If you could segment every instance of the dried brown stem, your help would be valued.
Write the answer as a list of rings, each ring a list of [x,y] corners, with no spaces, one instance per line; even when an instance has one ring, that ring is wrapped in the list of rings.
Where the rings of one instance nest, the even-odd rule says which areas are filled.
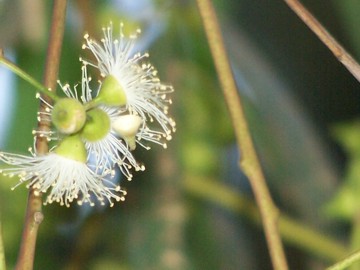
[[[331,51],[335,56],[348,70],[360,83],[360,66],[352,56],[343,48],[319,22],[299,1],[295,0],[284,0],[288,5],[301,19],[318,37]]]
[[[279,212],[273,202],[265,181],[262,170],[255,151],[244,113],[226,53],[220,29],[215,12],[210,0],[197,0],[198,5],[203,22],[210,48],[223,92],[230,114],[238,145],[239,151],[241,154],[239,165],[248,178],[252,187],[260,212],[272,262],[274,269],[281,270],[288,269],[287,263],[278,229],[278,222]]]
[[[37,235],[39,227],[43,219],[42,208],[42,200],[33,189],[30,189],[29,193],[23,232],[18,259],[15,270],[29,270],[33,269],[35,250]],[[55,89],[59,66],[64,27],[66,6],[67,0],[54,0],[51,31],[48,47],[44,78],[44,85],[48,88]],[[37,154],[44,154],[48,152],[48,146],[46,138],[37,138],[36,148]],[[49,128],[48,124],[40,121],[38,125],[38,130],[48,130]],[[40,111],[44,111],[46,107],[42,104],[40,104]],[[52,101],[47,97],[45,95],[43,98],[50,102]]]

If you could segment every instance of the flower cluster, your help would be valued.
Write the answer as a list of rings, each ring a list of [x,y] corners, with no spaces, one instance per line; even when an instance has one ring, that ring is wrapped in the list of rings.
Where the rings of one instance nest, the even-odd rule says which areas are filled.
[[[95,60],[91,61],[80,58],[82,66],[81,90],[79,94],[76,85],[73,89],[67,84],[63,85],[58,82],[66,97],[56,100],[53,106],[37,95],[48,108],[38,114],[38,121],[49,122],[53,125],[54,130],[48,131],[34,131],[35,141],[37,137],[44,137],[56,143],[46,155],[40,155],[31,150],[31,156],[26,156],[0,152],[0,160],[10,166],[0,170],[3,175],[20,177],[20,181],[14,188],[24,182],[38,194],[49,193],[44,201],[45,204],[55,202],[68,206],[75,200],[79,204],[88,203],[93,206],[97,200],[102,204],[108,203],[112,206],[114,201],[122,201],[127,192],[112,181],[117,167],[129,181],[133,178],[132,170],[142,171],[146,168],[137,162],[132,152],[138,145],[150,150],[149,143],[156,143],[166,148],[166,141],[171,140],[172,134],[175,130],[175,122],[168,114],[168,108],[171,103],[169,95],[174,89],[169,85],[162,84],[157,76],[157,72],[153,66],[144,62],[148,54],[133,53],[137,34],[126,37],[123,32],[123,24],[120,25],[120,35],[114,39],[112,23],[110,26],[103,29],[104,37],[98,42],[90,38],[88,34],[84,36],[85,42],[82,48],[91,52]],[[101,78],[96,89],[91,89],[91,78],[88,74],[90,68],[98,72]]]

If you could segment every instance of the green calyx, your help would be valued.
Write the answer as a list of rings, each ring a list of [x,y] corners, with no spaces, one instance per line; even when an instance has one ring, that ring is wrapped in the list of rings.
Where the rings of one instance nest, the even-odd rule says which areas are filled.
[[[87,159],[87,152],[84,143],[81,139],[79,135],[72,135],[65,137],[60,143],[54,151],[57,154],[61,156],[66,158],[84,163],[86,163]]]
[[[82,129],[85,123],[86,117],[86,112],[84,107],[82,103],[75,99],[71,98],[60,98],[55,104],[52,111],[51,116],[52,121],[54,125],[61,133],[66,134],[72,134],[77,132]]]
[[[108,114],[101,109],[99,108],[95,108],[87,112],[87,119],[83,129],[81,132],[81,136],[86,140],[92,142],[94,142],[103,139],[110,131],[111,126],[110,121]]]
[[[103,81],[98,95],[94,100],[95,103],[110,106],[121,106],[126,105],[127,99],[126,94],[122,86],[118,80],[113,76],[109,75]]]

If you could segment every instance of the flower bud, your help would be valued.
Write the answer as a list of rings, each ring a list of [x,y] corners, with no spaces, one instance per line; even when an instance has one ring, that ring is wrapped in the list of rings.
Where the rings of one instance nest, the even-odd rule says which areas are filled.
[[[130,150],[134,150],[136,147],[136,142],[135,137],[142,123],[142,118],[136,115],[123,115],[125,116],[120,116],[115,119],[112,123],[112,129],[122,138],[128,143]]]
[[[84,125],[86,118],[86,113],[84,107],[78,100],[70,98],[63,98],[56,102],[52,110],[51,117],[52,121],[54,125],[61,133],[68,134],[72,134],[78,132]]]
[[[81,133],[82,137],[86,140],[91,142],[95,142],[104,138],[110,131],[110,119],[107,113],[103,111],[103,110],[99,108],[95,108],[87,112],[87,119],[84,127]]]
[[[59,155],[66,158],[84,163],[87,161],[87,152],[84,143],[81,139],[79,135],[72,135],[65,137],[56,148],[54,152]]]
[[[110,106],[122,106],[126,104],[127,100],[126,94],[122,86],[118,80],[113,76],[112,75],[108,75],[103,81],[98,95],[94,100],[96,103],[105,105]]]

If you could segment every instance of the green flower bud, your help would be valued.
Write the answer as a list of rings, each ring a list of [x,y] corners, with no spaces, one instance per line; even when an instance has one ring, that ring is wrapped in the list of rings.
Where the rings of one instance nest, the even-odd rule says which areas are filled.
[[[81,139],[79,135],[72,135],[65,137],[56,148],[54,151],[57,154],[66,158],[70,159],[84,163],[86,163],[87,159],[87,152],[84,143]]]
[[[112,129],[122,138],[128,143],[130,150],[134,150],[136,147],[136,141],[135,137],[142,123],[142,118],[136,115],[123,115],[125,116],[120,116],[115,120],[112,123]]]
[[[95,103],[110,106],[122,106],[126,104],[127,100],[126,94],[122,86],[118,80],[113,76],[112,75],[108,75],[103,81],[98,95],[94,100]]]
[[[99,108],[95,108],[87,112],[87,120],[83,129],[81,133],[82,137],[88,141],[93,142],[103,139],[110,131],[111,126],[110,125],[110,119],[107,113],[103,111],[103,110]]]
[[[71,98],[62,98],[56,102],[54,106],[51,114],[51,118],[54,125],[61,133],[68,134],[72,134],[78,132],[84,125],[86,118],[86,112],[84,107],[78,100]]]

